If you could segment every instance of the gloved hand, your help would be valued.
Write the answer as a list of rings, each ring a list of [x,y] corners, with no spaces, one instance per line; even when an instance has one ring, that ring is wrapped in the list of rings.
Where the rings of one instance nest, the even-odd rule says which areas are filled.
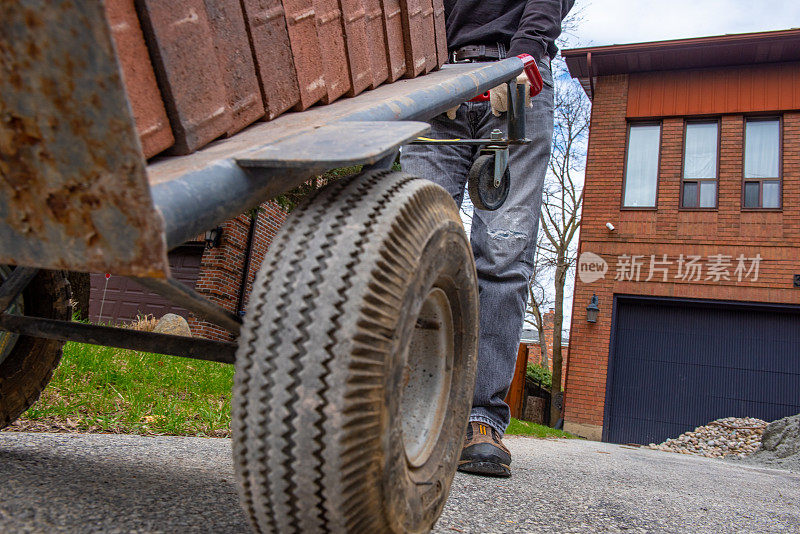
[[[452,108],[446,111],[446,116],[451,120],[455,120],[457,112],[460,106],[460,105]]]
[[[499,86],[490,90],[490,101],[492,112],[495,116],[500,116],[500,114],[508,110],[508,86],[504,83]],[[523,72],[516,78],[516,84],[525,84],[525,107],[531,107],[530,92],[530,83],[526,74]]]

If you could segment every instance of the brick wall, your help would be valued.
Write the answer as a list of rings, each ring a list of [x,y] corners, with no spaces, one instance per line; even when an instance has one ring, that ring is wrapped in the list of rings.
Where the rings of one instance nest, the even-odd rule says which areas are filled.
[[[579,252],[599,254],[608,264],[608,271],[603,279],[584,285],[577,274],[570,337],[570,360],[567,366],[565,419],[567,428],[586,436],[599,438],[603,420],[613,295],[624,294],[780,303],[800,303],[800,291],[793,289],[792,277],[800,268],[800,112],[782,112],[783,209],[779,211],[743,211],[741,207],[744,116],[740,114],[722,115],[720,120],[719,189],[718,209],[711,211],[679,210],[683,145],[684,117],[663,117],[656,210],[620,210],[628,120],[626,116],[628,75],[600,76],[595,86],[586,171],[585,194]],[[680,254],[702,256],[706,265],[709,256],[720,254],[733,257],[732,274],[739,254],[749,258],[761,254],[758,278],[706,280],[706,271],[699,281],[676,278]],[[615,279],[619,256],[642,255],[641,281]],[[670,263],[666,278],[658,271],[648,282],[651,255],[660,260],[665,253]],[[596,324],[587,323],[585,308],[594,293],[598,296],[601,310]],[[604,226],[610,221],[617,229],[612,233]]]
[[[222,236],[220,246],[213,248],[206,248],[203,254],[200,272],[195,288],[212,301],[232,312],[236,312],[244,265],[247,240],[251,219],[250,214],[243,214],[222,224]],[[256,274],[267,251],[280,226],[288,214],[274,203],[266,202],[261,207],[254,236],[244,301],[242,309],[246,309],[249,296]],[[216,325],[190,316],[189,323],[194,335],[220,340],[232,340],[230,333]]]

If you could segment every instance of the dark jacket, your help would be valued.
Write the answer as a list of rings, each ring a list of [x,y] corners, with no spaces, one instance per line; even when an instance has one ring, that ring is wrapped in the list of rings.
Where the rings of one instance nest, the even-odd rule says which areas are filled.
[[[552,59],[558,50],[554,43],[561,32],[561,23],[574,4],[573,0],[444,0],[445,7],[448,49],[451,51],[467,45],[493,45],[499,42],[506,47],[508,57],[527,52],[538,59],[547,53]]]

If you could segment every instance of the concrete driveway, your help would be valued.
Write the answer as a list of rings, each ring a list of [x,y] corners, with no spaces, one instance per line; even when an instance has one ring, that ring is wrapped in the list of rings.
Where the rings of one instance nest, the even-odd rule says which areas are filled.
[[[542,441],[525,438],[508,438],[508,445],[514,455],[514,477],[505,480],[487,479],[458,474],[445,513],[434,531],[438,533],[471,532],[800,532],[800,474],[747,466],[721,461],[577,440]],[[176,438],[146,438],[134,436],[30,434],[0,432],[0,532],[213,532],[228,533],[249,532],[238,506],[228,439]]]

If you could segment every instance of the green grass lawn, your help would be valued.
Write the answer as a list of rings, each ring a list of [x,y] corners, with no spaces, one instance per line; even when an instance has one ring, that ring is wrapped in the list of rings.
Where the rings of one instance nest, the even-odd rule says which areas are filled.
[[[223,364],[75,343],[66,343],[64,356],[51,381],[38,402],[24,414],[22,422],[18,425],[25,429],[27,420],[46,427],[102,432],[210,436],[229,436],[231,390],[233,377],[233,366]]]
[[[506,435],[521,435],[539,438],[576,438],[572,434],[535,423],[512,418],[510,423],[506,431]]]
[[[66,343],[61,363],[39,401],[13,426],[11,430],[38,430],[128,433],[148,435],[181,435],[225,437],[230,435],[230,409],[233,366],[223,364],[75,343]],[[506,434],[540,437],[572,437],[564,432],[513,418]]]

